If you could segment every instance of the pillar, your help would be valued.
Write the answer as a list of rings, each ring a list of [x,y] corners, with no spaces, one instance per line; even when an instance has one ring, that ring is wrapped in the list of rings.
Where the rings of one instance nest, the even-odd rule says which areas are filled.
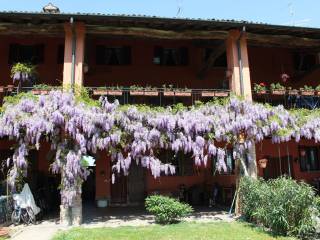
[[[72,86],[72,77],[74,73],[74,85],[79,87],[83,86],[83,69],[85,49],[85,27],[84,23],[77,22],[72,24],[70,23],[65,23],[64,27],[65,31],[65,40],[64,59],[63,82],[64,88]],[[75,54],[74,65],[73,67],[72,60],[72,55],[73,49],[75,49]]]
[[[247,45],[246,34],[245,32],[241,34],[240,30],[231,30],[228,37],[226,41],[226,49],[227,55],[228,71],[227,76],[228,74],[230,90],[235,94],[239,96],[243,95],[247,100],[252,100],[251,83],[250,74]],[[240,60],[242,64],[242,69],[240,69]],[[242,80],[243,84],[241,84],[241,74],[242,76]],[[240,55],[238,54],[240,50]]]
[[[82,23],[76,23],[76,27],[75,31],[76,37],[76,50],[75,69],[75,85],[81,87],[83,86],[84,80],[83,66],[84,66],[85,46],[85,25]]]
[[[63,87],[65,88],[69,86],[70,88],[71,84],[71,80],[72,64],[72,44],[73,40],[72,39],[73,37],[71,24],[69,23],[65,23],[64,27],[65,33],[64,56],[63,77]]]

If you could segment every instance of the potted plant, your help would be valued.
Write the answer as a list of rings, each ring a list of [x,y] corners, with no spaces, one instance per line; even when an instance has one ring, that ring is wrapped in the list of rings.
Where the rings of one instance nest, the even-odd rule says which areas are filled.
[[[13,80],[13,84],[18,83],[18,91],[20,91],[23,85],[31,86],[32,85],[34,80],[35,80],[36,71],[35,68],[37,68],[33,65],[28,63],[20,63],[18,62],[13,65],[11,69],[11,76]]]
[[[316,95],[320,95],[320,85],[318,85],[315,89],[315,93]]]
[[[144,91],[143,87],[137,85],[134,85],[130,86],[130,95],[133,96],[144,96]]]
[[[228,97],[229,95],[229,91],[227,90],[216,90],[215,93],[215,97]]]
[[[176,89],[175,92],[175,96],[182,97],[191,97],[191,92],[192,94],[191,90],[185,87],[186,88],[180,89]]]
[[[299,93],[300,92],[296,89],[292,89],[292,87],[288,87],[287,89],[288,91],[288,95],[298,95]]]
[[[267,167],[268,159],[264,158],[265,159],[261,159],[258,161],[260,168],[266,168]]]
[[[266,86],[267,85],[263,82],[262,82],[258,84],[256,82],[254,85],[254,92],[260,95],[261,94],[266,94],[266,89],[267,91]]]
[[[33,85],[32,93],[36,95],[45,95],[49,93],[52,89],[54,87],[44,84],[39,84],[34,86]]]
[[[304,86],[303,88],[300,88],[300,94],[304,96],[313,96],[315,92],[313,88],[313,87],[305,85]]]
[[[149,86],[146,86],[145,91],[145,96],[158,96],[159,94],[157,88]]]
[[[270,88],[271,94],[276,95],[284,95],[286,91],[285,87],[279,83],[272,83],[270,86]]]
[[[174,96],[175,94],[173,89],[173,85],[169,84],[171,85],[168,85],[168,87],[165,85],[163,85],[164,92],[163,93],[164,96]]]
[[[205,91],[201,91],[201,97],[214,97],[215,95],[215,91],[213,90],[203,90]]]
[[[115,86],[111,87],[108,91],[107,89],[107,95],[117,96],[121,96],[122,95],[122,91],[123,87],[119,86],[117,86],[113,87]]]
[[[106,87],[100,87],[93,90],[93,95],[99,96],[108,95],[108,91]]]

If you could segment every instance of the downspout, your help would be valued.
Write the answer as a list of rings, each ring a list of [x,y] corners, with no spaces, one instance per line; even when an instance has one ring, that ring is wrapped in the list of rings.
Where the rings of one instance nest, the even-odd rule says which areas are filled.
[[[240,84],[240,90],[241,96],[244,96],[244,90],[243,73],[243,65],[242,61],[241,46],[241,42],[240,42],[244,32],[246,32],[246,28],[247,27],[243,26],[242,31],[241,30],[240,35],[237,41],[238,58],[239,68]]]
[[[75,31],[74,20],[72,16],[70,19],[70,22],[72,30],[72,58],[71,75],[71,88],[72,92],[74,92],[75,82],[75,68],[76,50],[76,36]]]

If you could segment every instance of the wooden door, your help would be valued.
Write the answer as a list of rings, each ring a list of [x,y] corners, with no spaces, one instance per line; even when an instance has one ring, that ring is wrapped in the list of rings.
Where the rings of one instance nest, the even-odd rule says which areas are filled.
[[[111,185],[111,204],[126,204],[127,202],[127,177],[122,175],[118,175],[115,179],[115,183],[110,183]]]
[[[145,189],[145,172],[144,168],[141,167],[143,166],[139,166],[134,162],[133,162],[130,168],[128,179],[128,194],[129,202],[130,204],[139,205],[143,205],[146,196]]]

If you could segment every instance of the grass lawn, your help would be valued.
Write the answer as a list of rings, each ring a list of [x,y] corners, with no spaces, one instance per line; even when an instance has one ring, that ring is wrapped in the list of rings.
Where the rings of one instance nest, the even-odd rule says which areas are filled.
[[[93,228],[89,229],[81,228],[75,228],[66,232],[61,232],[56,235],[53,240],[122,240],[199,240],[208,240],[206,239],[215,240],[271,240],[275,239],[280,240],[286,240],[294,238],[274,237],[258,228],[256,228],[248,224],[238,222],[228,223],[218,222],[220,223],[181,223],[167,226],[155,225],[144,227],[129,227],[107,228]]]

